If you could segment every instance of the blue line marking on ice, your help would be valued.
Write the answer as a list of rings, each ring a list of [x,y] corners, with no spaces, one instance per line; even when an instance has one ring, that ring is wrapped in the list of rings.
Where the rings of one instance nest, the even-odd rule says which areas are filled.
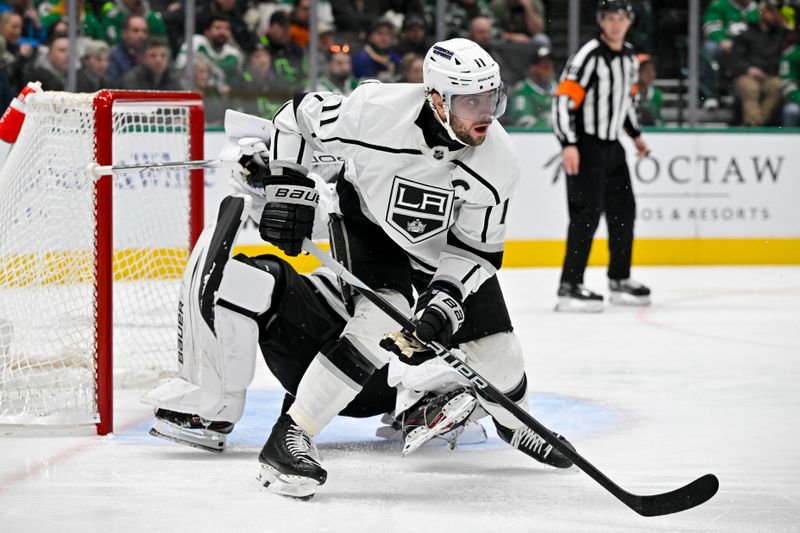
[[[542,393],[529,393],[529,402],[533,415],[550,429],[566,436],[572,440],[615,429],[622,424],[623,415],[609,407],[581,399]],[[245,413],[228,439],[229,446],[257,447],[263,446],[280,411],[284,395],[283,391],[275,389],[253,389],[248,392]],[[380,416],[366,418],[336,417],[315,440],[318,445],[357,443],[391,443],[385,439],[375,436],[375,431],[380,425]],[[480,421],[490,438],[484,443],[465,446],[474,447],[489,447],[506,446],[498,439],[490,418],[485,418]],[[151,428],[152,420],[148,420],[117,437],[124,439],[139,440]],[[145,440],[154,444],[165,441],[149,437]]]

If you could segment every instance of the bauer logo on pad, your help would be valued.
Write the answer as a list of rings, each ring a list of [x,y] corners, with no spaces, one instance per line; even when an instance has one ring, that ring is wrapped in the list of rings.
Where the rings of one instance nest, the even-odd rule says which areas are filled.
[[[452,214],[454,191],[415,182],[395,175],[387,213],[387,222],[412,243],[418,243],[444,231],[449,227]]]

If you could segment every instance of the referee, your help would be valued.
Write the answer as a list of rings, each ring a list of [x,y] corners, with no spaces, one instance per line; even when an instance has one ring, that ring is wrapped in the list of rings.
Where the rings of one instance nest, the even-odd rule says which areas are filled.
[[[650,303],[650,289],[630,279],[635,203],[624,150],[618,139],[623,130],[632,137],[640,157],[647,155],[648,147],[640,135],[634,104],[639,65],[631,45],[623,40],[633,20],[633,9],[629,0],[599,0],[596,18],[600,27],[600,35],[583,45],[567,62],[553,104],[553,128],[562,146],[563,165],[566,173],[569,218],[567,246],[558,293],[557,311],[603,311],[603,297],[583,287],[584,273],[593,239],[601,214],[605,212],[609,236],[610,261],[608,272],[611,303],[646,305]]]

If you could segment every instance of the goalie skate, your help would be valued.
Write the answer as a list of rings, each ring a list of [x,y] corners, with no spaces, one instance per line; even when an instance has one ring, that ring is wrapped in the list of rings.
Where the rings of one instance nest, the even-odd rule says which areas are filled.
[[[402,455],[406,456],[417,450],[427,442],[436,437],[449,433],[447,440],[451,449],[455,447],[464,428],[465,423],[474,410],[477,402],[476,398],[469,389],[461,388],[435,396],[426,396],[421,402],[404,413],[401,423],[404,444]]]
[[[461,445],[471,445],[484,443],[488,440],[488,436],[484,427],[478,420],[479,417],[473,413],[464,424],[453,429],[438,436],[438,438],[444,441],[450,449],[454,449]],[[393,416],[387,413],[380,422],[387,424],[376,429],[376,436],[389,440],[403,441],[403,435],[398,422],[394,420]],[[430,440],[422,446],[431,442]],[[483,416],[487,416],[484,412]]]
[[[225,448],[228,434],[233,430],[234,425],[227,422],[214,422],[206,421],[196,415],[175,412],[159,408],[156,412],[156,419],[154,425],[149,431],[150,435],[181,444],[217,453],[222,452]]]

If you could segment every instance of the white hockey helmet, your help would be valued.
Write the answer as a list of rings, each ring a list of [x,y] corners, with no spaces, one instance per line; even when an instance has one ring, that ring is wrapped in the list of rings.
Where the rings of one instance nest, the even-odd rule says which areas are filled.
[[[449,123],[451,114],[467,120],[484,120],[497,119],[504,113],[506,106],[506,92],[500,76],[499,66],[489,54],[475,42],[460,37],[435,43],[427,52],[423,65],[423,79],[430,105],[434,107],[430,94],[435,91],[443,98],[446,120],[442,123],[450,137],[459,142]],[[459,98],[462,96],[472,96],[475,98]]]

